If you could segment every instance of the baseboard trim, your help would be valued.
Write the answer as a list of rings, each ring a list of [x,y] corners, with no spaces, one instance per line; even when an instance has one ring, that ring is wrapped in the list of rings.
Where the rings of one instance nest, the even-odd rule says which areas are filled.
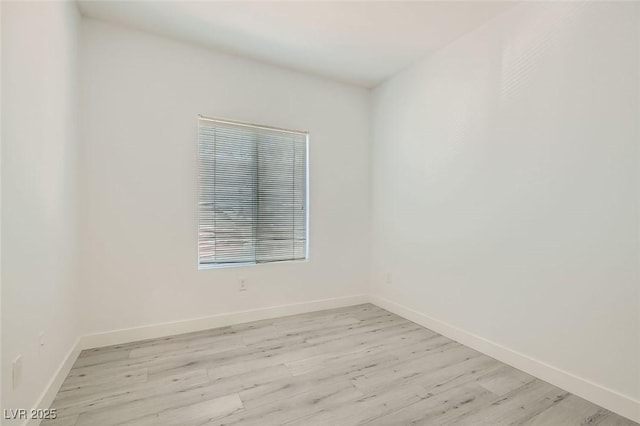
[[[62,362],[45,388],[34,408],[37,409],[46,409],[50,407],[53,402],[56,395],[61,386],[79,355],[81,351],[80,344],[80,338],[78,338]],[[40,424],[41,420],[37,419],[32,419],[25,421],[24,426],[36,426]]]
[[[349,306],[365,303],[369,300],[367,295],[353,295],[353,296],[325,299],[299,303],[227,313],[210,316],[124,329],[85,335],[81,338],[80,345],[81,349],[88,349],[132,342],[210,329],[260,320]]]
[[[640,423],[640,401],[634,399],[553,366],[540,361],[464,330],[387,299],[378,296],[370,295],[369,302],[413,322],[423,326],[507,364],[603,407],[620,415]]]

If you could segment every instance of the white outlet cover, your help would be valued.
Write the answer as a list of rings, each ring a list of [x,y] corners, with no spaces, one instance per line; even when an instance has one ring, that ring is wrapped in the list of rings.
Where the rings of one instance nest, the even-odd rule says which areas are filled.
[[[244,277],[240,277],[238,280],[239,284],[238,291],[242,292],[247,290],[247,279]]]

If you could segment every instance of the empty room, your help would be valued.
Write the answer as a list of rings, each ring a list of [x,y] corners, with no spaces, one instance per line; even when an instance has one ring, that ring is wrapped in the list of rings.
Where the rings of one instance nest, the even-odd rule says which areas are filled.
[[[0,1],[0,198],[0,421],[3,426],[400,425],[570,425],[628,426],[640,424],[640,2],[588,1]]]

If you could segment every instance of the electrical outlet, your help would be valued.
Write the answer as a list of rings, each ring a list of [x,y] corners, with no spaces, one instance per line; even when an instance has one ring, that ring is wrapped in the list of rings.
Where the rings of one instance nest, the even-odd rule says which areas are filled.
[[[44,352],[45,346],[45,333],[43,330],[39,335],[39,339],[38,341],[39,345],[38,349],[40,355],[41,354]]]
[[[15,390],[17,389],[21,381],[22,377],[22,358],[19,354],[12,363],[12,389]]]
[[[387,272],[386,275],[386,283],[388,284],[392,284],[393,280],[393,276],[391,272]]]
[[[239,292],[243,292],[248,290],[248,281],[246,278],[242,277],[240,278],[239,279],[239,283],[238,290]]]

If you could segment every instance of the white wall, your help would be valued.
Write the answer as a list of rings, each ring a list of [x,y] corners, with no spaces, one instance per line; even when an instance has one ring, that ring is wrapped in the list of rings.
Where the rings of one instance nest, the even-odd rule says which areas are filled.
[[[2,165],[2,236],[1,241],[2,263],[2,353],[2,408],[28,408],[33,406],[77,339],[79,330],[76,266],[76,188],[77,184],[76,101],[76,34],[79,17],[74,3],[22,3],[2,2]],[[17,355],[23,355],[23,380],[14,392],[11,385],[11,363]],[[45,348],[39,352],[39,335],[45,331]]]
[[[374,124],[372,212],[372,293],[636,400],[640,400],[639,187],[638,161],[639,123],[639,5],[628,3],[523,3],[391,79],[374,91],[372,119]]]
[[[366,291],[369,272],[368,172],[369,130],[369,93],[365,90],[337,83],[90,20],[83,20],[81,34],[81,93],[82,233],[81,278],[86,332],[97,332],[244,310],[361,294]],[[197,271],[196,260],[196,114],[207,115],[310,131],[310,261]],[[250,291],[237,292],[237,278],[247,277]]]

